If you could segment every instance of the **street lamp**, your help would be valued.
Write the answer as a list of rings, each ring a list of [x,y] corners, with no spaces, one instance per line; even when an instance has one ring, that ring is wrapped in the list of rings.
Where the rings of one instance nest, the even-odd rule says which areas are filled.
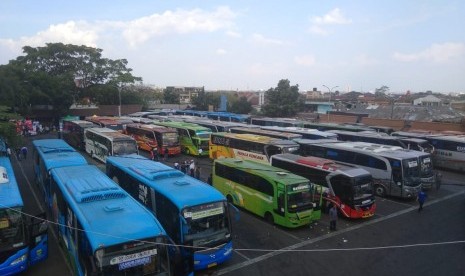
[[[331,107],[331,94],[333,89],[338,88],[338,86],[335,86],[331,88],[327,87],[329,86],[323,85],[322,86],[327,88],[329,91],[329,104]],[[328,113],[328,123],[329,121],[329,111],[327,111]]]
[[[117,86],[119,99],[118,113],[118,117],[121,117],[121,85],[119,85]]]

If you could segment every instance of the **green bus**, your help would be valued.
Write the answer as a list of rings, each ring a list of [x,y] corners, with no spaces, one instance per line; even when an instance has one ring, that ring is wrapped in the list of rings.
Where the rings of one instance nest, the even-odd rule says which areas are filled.
[[[212,182],[213,186],[226,196],[227,200],[237,206],[245,209],[259,216],[264,217],[267,222],[290,228],[296,228],[301,226],[308,225],[321,217],[321,193],[316,193],[317,186],[310,183],[308,179],[291,173],[287,171],[270,165],[242,159],[232,158],[222,158],[214,160],[212,173]],[[320,197],[316,200],[315,201],[315,197]]]
[[[185,154],[196,156],[209,156],[209,144],[210,134],[212,133],[211,129],[195,124],[191,123],[172,121],[165,122],[153,122],[153,124],[173,128],[178,131],[180,142],[181,147],[181,151]]]

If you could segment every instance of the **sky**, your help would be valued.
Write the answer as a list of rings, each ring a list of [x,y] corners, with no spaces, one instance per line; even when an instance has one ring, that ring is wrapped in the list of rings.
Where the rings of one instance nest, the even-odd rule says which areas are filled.
[[[126,59],[135,76],[142,77],[144,84],[160,87],[173,86],[205,86],[205,90],[265,90],[276,87],[280,79],[288,79],[292,85],[299,85],[299,91],[313,90],[346,92],[350,91],[371,92],[383,86],[389,87],[389,93],[421,92],[428,91],[444,93],[465,93],[465,1],[458,0],[366,1],[310,1],[306,0],[280,1],[271,0],[197,1],[114,0],[110,1],[0,0],[0,64],[5,64],[21,55],[23,46],[42,47],[47,43],[58,43],[85,45],[102,49],[104,57],[112,59]]]

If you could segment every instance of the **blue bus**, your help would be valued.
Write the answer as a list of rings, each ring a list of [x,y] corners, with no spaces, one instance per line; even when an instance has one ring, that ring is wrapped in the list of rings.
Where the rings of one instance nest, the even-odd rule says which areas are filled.
[[[214,188],[207,184],[184,174],[180,171],[135,154],[123,157],[112,156],[107,159],[106,168],[107,174],[125,190],[154,213],[157,218],[166,230],[171,239],[181,247],[182,256],[193,256],[194,264],[194,270],[200,270],[215,266],[224,262],[232,257],[232,228],[228,202],[224,196]]]
[[[13,275],[25,271],[28,267],[44,260],[48,257],[48,242],[47,223],[45,219],[45,213],[34,216],[29,216],[24,213],[24,205],[9,157],[7,156],[5,143],[0,137],[0,275]]]
[[[170,240],[163,228],[156,218],[95,166],[87,164],[82,164],[82,157],[71,150],[65,151],[66,143],[58,139],[34,140],[34,155],[35,167],[49,168],[45,173],[36,176],[45,187],[48,212],[54,225],[53,229],[57,235],[74,275],[171,275],[173,272],[170,266]],[[55,151],[52,145],[56,145]]]

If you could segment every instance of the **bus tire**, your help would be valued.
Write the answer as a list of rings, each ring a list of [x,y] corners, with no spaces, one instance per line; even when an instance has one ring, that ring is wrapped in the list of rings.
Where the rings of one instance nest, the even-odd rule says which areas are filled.
[[[377,185],[373,188],[375,189],[375,194],[380,197],[384,197],[386,196],[386,192],[385,188],[381,185]]]
[[[231,195],[227,195],[226,199],[227,197],[227,202],[233,204],[233,199]]]
[[[274,219],[271,213],[267,212],[266,212],[264,216],[266,222],[272,225],[274,224]]]

